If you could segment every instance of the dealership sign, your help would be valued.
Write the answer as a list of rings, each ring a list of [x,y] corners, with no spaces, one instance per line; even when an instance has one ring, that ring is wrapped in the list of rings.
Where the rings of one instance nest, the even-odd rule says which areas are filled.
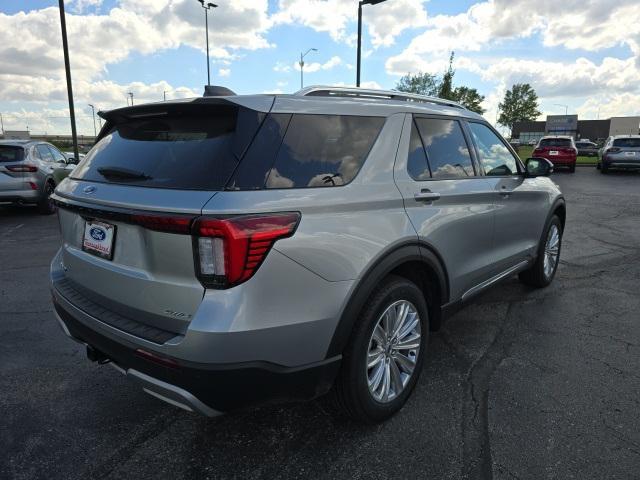
[[[552,134],[556,132],[559,134],[568,134],[573,133],[577,131],[578,123],[578,115],[549,115],[547,118],[545,128],[545,132]]]

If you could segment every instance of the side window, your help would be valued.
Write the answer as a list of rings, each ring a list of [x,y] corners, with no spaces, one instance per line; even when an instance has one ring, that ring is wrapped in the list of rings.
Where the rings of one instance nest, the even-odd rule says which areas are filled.
[[[47,145],[40,144],[42,145],[37,145],[37,150],[40,156],[40,157],[43,161],[52,162],[54,161],[53,156]]]
[[[352,116],[295,114],[292,118],[273,165],[268,174],[265,188],[333,187],[349,183],[359,171],[376,139],[385,119],[380,117],[366,117]]]
[[[518,173],[517,161],[509,150],[496,134],[490,128],[483,124],[470,122],[469,126],[478,151],[480,162],[486,176],[503,176],[514,175]]]
[[[471,177],[475,175],[470,153],[459,122],[455,120],[417,118],[416,123],[422,138],[433,179],[442,179]]]
[[[412,126],[407,163],[407,169],[409,174],[414,180],[419,181],[432,178],[429,168],[423,144],[416,126],[414,122],[412,122]]]
[[[64,155],[54,147],[50,146],[48,146],[53,156],[55,162],[61,162],[66,163],[66,159]]]

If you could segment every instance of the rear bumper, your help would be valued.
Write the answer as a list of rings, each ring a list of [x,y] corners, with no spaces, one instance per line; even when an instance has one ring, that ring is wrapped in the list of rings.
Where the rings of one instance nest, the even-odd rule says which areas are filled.
[[[33,203],[37,203],[40,199],[41,194],[40,190],[8,190],[2,191],[0,188],[0,202],[9,202],[13,203],[18,202]]]
[[[261,362],[249,362],[242,364],[232,364],[206,365],[165,357],[172,364],[166,367],[139,354],[140,346],[122,340],[116,341],[92,329],[80,321],[54,300],[55,314],[64,332],[71,338],[94,349],[113,363],[116,368],[148,393],[180,408],[210,416],[214,416],[224,412],[261,404],[308,400],[318,397],[330,389],[338,372],[341,358],[337,357],[313,364],[292,368]]]
[[[610,168],[631,169],[640,169],[640,157],[636,159],[631,159],[623,157],[613,158],[607,158],[603,159],[602,164],[606,167]]]
[[[568,166],[575,165],[577,160],[575,157],[545,157],[555,165],[562,166]]]

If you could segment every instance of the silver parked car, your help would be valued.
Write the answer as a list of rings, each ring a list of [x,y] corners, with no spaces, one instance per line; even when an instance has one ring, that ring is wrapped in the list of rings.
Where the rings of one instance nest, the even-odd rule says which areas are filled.
[[[0,140],[0,203],[36,204],[42,214],[51,214],[55,212],[55,206],[50,197],[56,186],[54,171],[58,168],[64,168],[67,164],[67,159],[58,149],[49,143],[24,140]]]
[[[640,135],[618,135],[616,136],[610,136],[606,141],[599,153],[599,160],[597,166],[603,174],[608,173],[610,169],[640,169]]]
[[[414,388],[425,360],[429,333],[438,329],[445,317],[491,285],[514,274],[533,287],[549,286],[557,269],[566,212],[562,193],[548,177],[553,167],[547,160],[532,158],[523,164],[505,140],[480,116],[455,103],[434,98],[376,90],[311,87],[292,95],[219,96],[127,107],[102,114],[107,123],[85,160],[55,189],[63,242],[51,265],[51,283],[56,315],[66,335],[86,345],[90,360],[109,363],[152,395],[184,409],[212,415],[264,402],[311,399],[330,392],[347,414],[362,422],[381,422],[401,408]]]

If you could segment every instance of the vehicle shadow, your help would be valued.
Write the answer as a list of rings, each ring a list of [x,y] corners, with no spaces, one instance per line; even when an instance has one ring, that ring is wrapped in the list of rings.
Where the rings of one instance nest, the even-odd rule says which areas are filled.
[[[16,205],[11,204],[7,205],[0,205],[0,219],[4,218],[15,217],[19,216],[24,217],[26,216],[31,217],[44,216],[39,213],[37,206],[33,205]]]

